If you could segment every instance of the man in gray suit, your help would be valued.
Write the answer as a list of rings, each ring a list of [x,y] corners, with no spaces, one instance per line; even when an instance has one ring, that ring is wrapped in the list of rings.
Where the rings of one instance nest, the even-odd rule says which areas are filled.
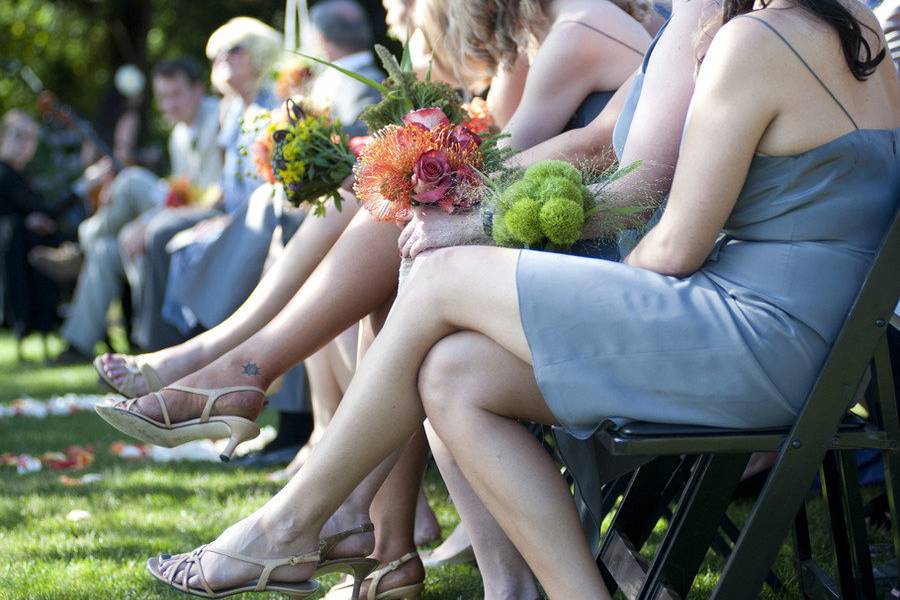
[[[379,82],[384,78],[384,74],[376,65],[374,56],[371,50],[373,35],[368,15],[355,0],[322,0],[311,9],[310,18],[313,28],[315,44],[329,61],[341,67]],[[375,90],[333,69],[326,69],[316,78],[310,95],[315,99],[329,103],[332,108],[332,115],[341,121],[346,132],[352,136],[366,135],[366,126],[357,119],[364,108],[380,99],[380,94]]]

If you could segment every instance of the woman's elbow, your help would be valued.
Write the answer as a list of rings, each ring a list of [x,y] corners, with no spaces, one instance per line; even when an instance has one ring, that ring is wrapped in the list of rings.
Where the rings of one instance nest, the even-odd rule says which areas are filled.
[[[660,249],[654,252],[649,253],[638,248],[625,260],[629,265],[647,269],[662,275],[680,278],[685,278],[696,272],[703,264],[703,259],[683,251]]]

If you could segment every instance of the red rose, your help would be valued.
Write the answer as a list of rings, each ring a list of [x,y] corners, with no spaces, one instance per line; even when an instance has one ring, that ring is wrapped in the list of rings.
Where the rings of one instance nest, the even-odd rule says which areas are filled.
[[[356,158],[359,158],[365,148],[372,139],[372,136],[357,136],[349,139],[349,148]]]
[[[482,141],[481,137],[463,125],[457,125],[450,131],[449,140],[452,143],[458,144],[462,151],[471,151],[476,149],[481,146]]]
[[[412,179],[415,193],[414,198],[418,202],[426,204],[432,204],[441,200],[452,186],[451,167],[446,153],[441,150],[433,150],[424,153],[420,156],[414,168]]]
[[[441,125],[450,125],[450,120],[440,108],[423,108],[409,113],[402,118],[405,125],[417,124],[421,125],[430,130],[432,130]]]

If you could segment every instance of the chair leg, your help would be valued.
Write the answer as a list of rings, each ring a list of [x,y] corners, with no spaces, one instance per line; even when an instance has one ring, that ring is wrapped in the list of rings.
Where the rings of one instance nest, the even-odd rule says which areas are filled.
[[[681,597],[686,597],[712,541],[717,534],[719,524],[730,502],[731,497],[749,460],[750,454],[719,454],[700,457],[679,502],[669,527],[647,574],[647,581],[638,598],[656,598],[666,585]]]
[[[732,551],[732,545],[736,543],[741,532],[731,519],[725,514],[719,524],[719,530],[713,541],[712,547],[714,551],[727,560]],[[782,582],[774,572],[770,570],[766,578],[765,582],[774,593],[782,595],[787,594],[787,589]]]
[[[842,598],[875,598],[875,585],[864,522],[862,500],[859,486],[854,451],[828,451],[823,464],[823,492],[828,503]]]
[[[795,517],[793,532],[796,566],[799,577],[798,585],[801,597],[805,600],[840,600],[841,596],[839,589],[833,580],[815,561],[812,552],[808,519],[805,502],[803,502]]]
[[[900,431],[900,409],[898,405],[895,380],[900,379],[900,370],[896,369],[900,361],[900,332],[890,329],[886,337],[875,352],[873,364],[873,384],[869,389],[870,394],[867,398],[870,404],[876,406],[876,420],[888,434],[897,435]],[[892,526],[891,530],[895,556],[900,557],[900,483],[900,449],[896,447],[883,452],[885,483]],[[900,574],[893,585],[896,598],[900,598]]]
[[[645,579],[645,568],[638,552],[650,535],[660,516],[668,505],[676,497],[693,461],[693,457],[684,459],[673,456],[659,457],[639,469],[631,478],[619,508],[601,545],[597,564],[611,593],[620,588],[628,598],[635,598]]]

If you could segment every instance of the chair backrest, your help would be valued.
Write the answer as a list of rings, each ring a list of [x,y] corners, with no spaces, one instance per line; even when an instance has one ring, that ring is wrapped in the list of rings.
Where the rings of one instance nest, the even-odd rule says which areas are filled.
[[[832,435],[816,436],[814,432],[826,429],[830,432],[836,431],[873,356],[886,331],[900,292],[900,210],[897,210],[884,238],[868,275],[843,325],[787,441],[789,446],[797,448],[806,443],[816,443],[824,454]]]
[[[733,553],[726,565],[713,596],[718,599],[754,597],[777,553],[781,538],[788,529],[803,499],[803,492],[812,480],[827,451],[840,422],[886,331],[900,291],[900,211],[898,209],[883,240],[872,266],[797,420],[781,449],[776,463],[744,526]],[[776,537],[779,543],[772,543],[771,537]]]

